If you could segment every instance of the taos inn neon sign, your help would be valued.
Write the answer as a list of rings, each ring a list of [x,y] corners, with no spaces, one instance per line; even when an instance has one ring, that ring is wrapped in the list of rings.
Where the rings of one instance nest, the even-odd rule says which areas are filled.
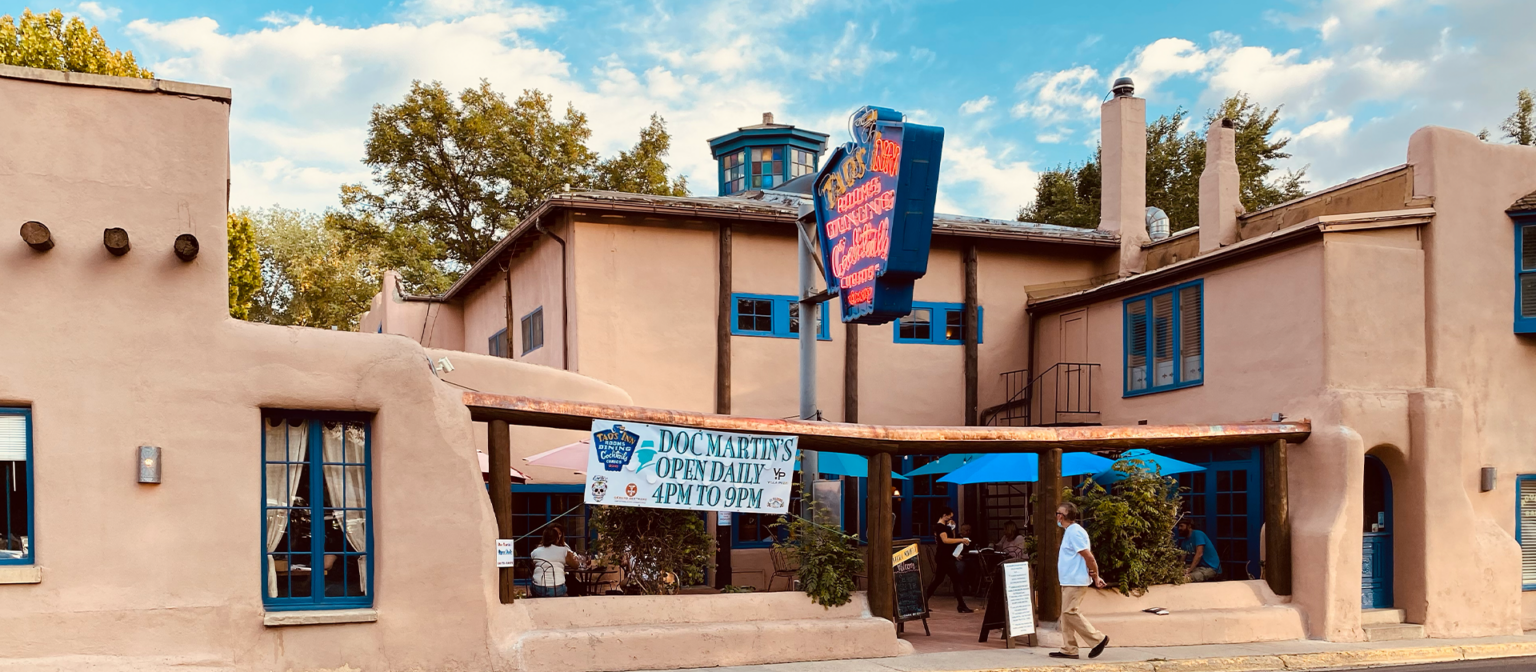
[[[838,288],[842,304],[843,321],[865,324],[885,324],[911,312],[914,281],[926,274],[943,137],[943,128],[905,123],[903,115],[891,109],[869,106],[856,111],[852,121],[854,141],[834,150],[815,180],[815,214],[827,285]]]

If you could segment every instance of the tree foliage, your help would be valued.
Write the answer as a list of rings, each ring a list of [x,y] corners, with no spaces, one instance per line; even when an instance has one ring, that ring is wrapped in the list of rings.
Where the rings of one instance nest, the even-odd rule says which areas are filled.
[[[485,81],[454,96],[441,83],[416,81],[400,104],[374,106],[363,160],[374,171],[373,189],[352,184],[343,191],[343,206],[352,217],[371,216],[385,229],[406,228],[406,238],[428,241],[438,247],[432,260],[445,270],[462,270],[473,264],[500,238],[548,197],[567,189],[597,188],[660,194],[686,194],[683,180],[668,181],[664,159],[671,141],[662,119],[654,115],[633,149],[604,161],[587,145],[591,135],[586,116],[570,105],[558,116],[550,96],[530,89],[511,102]]]
[[[1305,168],[1276,175],[1276,163],[1291,156],[1284,151],[1291,139],[1274,137],[1280,109],[1267,110],[1242,93],[1232,96],[1206,115],[1206,126],[1225,116],[1234,121],[1241,202],[1252,211],[1304,196]],[[1180,109],[1151,121],[1147,127],[1147,205],[1162,208],[1169,216],[1174,232],[1198,225],[1199,178],[1204,169],[1206,156],[1203,128],[1187,129],[1191,120],[1188,112]],[[1099,223],[1101,202],[1100,188],[1102,151],[1080,166],[1069,164],[1039,174],[1036,200],[1018,211],[1018,220],[1095,229]]]
[[[229,213],[227,221],[229,282],[229,304],[231,316],[240,319],[250,319],[250,313],[255,296],[262,287],[262,274],[261,259],[258,251],[254,226],[248,211]]]
[[[94,74],[146,78],[153,78],[153,73],[138,66],[131,51],[114,51],[107,47],[97,28],[88,27],[79,16],[66,18],[58,8],[40,15],[24,9],[18,20],[9,15],[0,16],[0,64]]]
[[[1114,469],[1126,474],[1126,478],[1107,489],[1093,481],[1080,493],[1068,491],[1064,499],[1077,505],[1080,512],[1080,522],[1089,534],[1092,549],[1104,579],[1124,595],[1143,595],[1150,586],[1162,584],[1179,584],[1185,581],[1183,552],[1174,544],[1172,533],[1179,517],[1180,499],[1176,480],[1159,474],[1154,466],[1139,460],[1125,460],[1116,463]]]
[[[625,585],[643,594],[652,595],[676,594],[683,586],[701,584],[706,569],[713,560],[714,543],[697,512],[669,509],[610,506],[597,506],[592,509],[590,524],[597,535],[594,547],[595,554],[606,564],[625,567]]]
[[[776,525],[787,529],[787,539],[775,542],[774,547],[785,553],[791,562],[799,565],[797,575],[804,590],[813,602],[827,608],[848,604],[856,586],[855,577],[863,570],[864,560],[857,536],[845,534],[842,530],[821,525],[797,515],[789,514],[781,517]],[[812,518],[827,518],[825,506],[813,504],[819,510]]]
[[[326,221],[327,217],[303,211],[275,208],[259,210],[242,210],[236,215],[252,220],[260,263],[261,282],[250,307],[249,320],[274,324],[304,326],[355,330],[357,317],[369,308],[372,296],[377,292],[382,269],[372,252],[349,245],[344,236]]]
[[[1500,124],[1500,128],[1504,133],[1503,137],[1515,144],[1526,146],[1536,144],[1536,101],[1533,101],[1533,92],[1527,88],[1518,92],[1516,110]]]

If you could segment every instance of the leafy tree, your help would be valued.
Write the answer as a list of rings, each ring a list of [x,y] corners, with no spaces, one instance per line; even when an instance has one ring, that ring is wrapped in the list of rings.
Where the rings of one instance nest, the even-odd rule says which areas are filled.
[[[229,293],[230,315],[239,319],[249,319],[253,300],[262,287],[262,270],[253,223],[247,210],[228,214],[227,226],[228,236]]]
[[[1532,90],[1522,89],[1517,95],[1517,104],[1515,112],[1505,119],[1500,126],[1505,138],[1516,144],[1526,146],[1536,144],[1536,104],[1533,100]]]
[[[1283,151],[1291,139],[1273,137],[1280,109],[1268,110],[1250,100],[1246,94],[1236,94],[1206,116],[1208,124],[1224,116],[1234,121],[1237,161],[1241,178],[1240,198],[1250,211],[1304,196],[1305,168],[1273,177],[1277,162],[1291,156]],[[1206,154],[1203,129],[1183,131],[1190,117],[1183,108],[1149,122],[1147,129],[1147,205],[1162,208],[1169,216],[1174,232],[1198,225],[1199,176],[1203,172]],[[1065,165],[1039,174],[1036,202],[1019,210],[1019,220],[1095,229],[1100,219],[1101,152],[1080,167]]]
[[[249,313],[251,320],[265,323],[351,330],[355,328],[357,317],[368,308],[378,286],[378,265],[366,252],[347,246],[342,235],[326,225],[324,217],[303,211],[275,208],[254,211],[244,210],[236,214],[252,220],[260,262],[261,285],[255,293]]]
[[[1063,499],[1079,507],[1081,523],[1087,531],[1103,577],[1116,590],[1126,595],[1142,595],[1152,585],[1185,583],[1183,552],[1174,544],[1172,533],[1179,516],[1180,500],[1176,479],[1159,474],[1154,466],[1139,460],[1127,460],[1115,463],[1114,469],[1126,474],[1126,478],[1107,489],[1092,481],[1080,494],[1067,490]]]
[[[805,591],[813,602],[827,608],[848,604],[855,587],[855,577],[863,571],[864,560],[857,536],[845,534],[842,530],[819,524],[792,513],[781,517],[775,527],[787,529],[788,539],[775,542],[774,547],[784,552],[792,563],[798,566],[798,576]],[[816,510],[812,517],[826,519],[830,514],[822,504],[812,504]]]
[[[684,586],[697,584],[703,581],[705,568],[713,561],[714,543],[697,512],[669,509],[610,506],[595,506],[589,522],[597,536],[594,545],[595,554],[606,563],[626,567],[625,579],[630,589],[649,595],[675,594]]]
[[[144,78],[153,78],[153,73],[138,66],[131,51],[114,51],[107,47],[97,28],[87,26],[79,16],[66,18],[59,9],[38,15],[24,8],[18,22],[10,15],[0,16],[0,64],[95,74]]]
[[[551,97],[531,89],[511,102],[484,82],[453,97],[440,83],[414,82],[401,104],[376,106],[372,113],[364,161],[374,170],[374,191],[357,184],[343,192],[343,205],[353,216],[372,215],[387,228],[405,227],[440,248],[434,260],[445,270],[461,270],[473,264],[501,237],[548,197],[567,189],[602,188],[666,194],[681,193],[685,186],[681,180],[667,181],[664,157],[671,140],[660,117],[653,117],[634,149],[604,162],[586,145],[591,135],[586,116],[570,105],[557,117]]]

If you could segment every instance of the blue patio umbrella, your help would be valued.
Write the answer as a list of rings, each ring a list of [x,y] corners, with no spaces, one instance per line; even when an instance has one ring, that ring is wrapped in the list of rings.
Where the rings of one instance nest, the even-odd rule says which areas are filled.
[[[1142,468],[1152,471],[1157,471],[1165,476],[1188,472],[1205,471],[1204,467],[1156,454],[1144,449],[1126,450],[1115,464],[1132,460],[1140,460]],[[1103,470],[1095,475],[1095,480],[1102,484],[1110,484],[1123,480],[1126,476],[1124,472],[1116,470],[1111,467]]]
[[[935,460],[907,472],[908,477],[937,474],[947,474],[959,468],[965,464],[983,455],[979,453],[972,454],[953,454],[942,456]]]
[[[844,476],[868,477],[868,460],[861,456],[823,451],[817,453],[817,468],[820,473]],[[908,480],[905,476],[892,472],[892,480]],[[797,459],[797,470],[800,465]]]
[[[1039,481],[1038,456],[1032,453],[1002,453],[998,454],[987,454],[973,460],[940,479],[939,482],[961,484],[985,483],[1028,482]],[[1074,452],[1062,454],[1062,476],[1072,476],[1097,473],[1108,468],[1114,462],[1090,453]]]

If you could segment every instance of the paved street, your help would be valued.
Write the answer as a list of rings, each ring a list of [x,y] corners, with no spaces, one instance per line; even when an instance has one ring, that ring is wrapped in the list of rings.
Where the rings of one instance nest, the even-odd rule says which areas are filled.
[[[1375,668],[1379,670],[1389,670],[1393,672],[1526,672],[1536,669],[1536,658],[1515,658],[1508,659],[1415,665],[1384,668]]]

